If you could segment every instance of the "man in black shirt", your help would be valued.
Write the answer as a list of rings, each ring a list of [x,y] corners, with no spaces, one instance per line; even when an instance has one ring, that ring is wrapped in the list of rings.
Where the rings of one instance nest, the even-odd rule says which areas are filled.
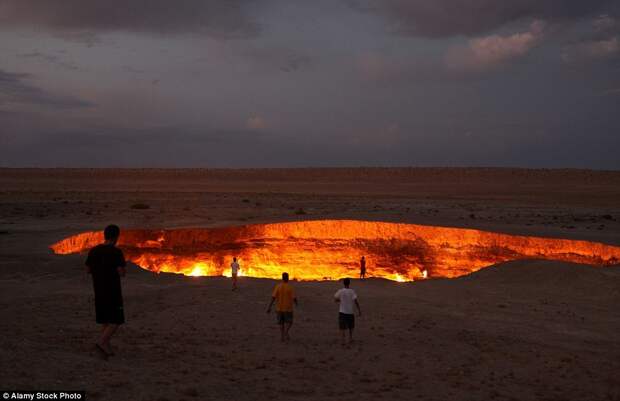
[[[88,272],[92,275],[95,298],[96,322],[102,325],[102,333],[96,344],[97,349],[102,353],[105,358],[114,354],[109,341],[120,325],[125,322],[120,277],[125,275],[125,268],[126,264],[123,253],[120,249],[115,246],[120,234],[120,228],[115,225],[108,225],[104,231],[104,243],[96,246],[90,250],[86,262]]]

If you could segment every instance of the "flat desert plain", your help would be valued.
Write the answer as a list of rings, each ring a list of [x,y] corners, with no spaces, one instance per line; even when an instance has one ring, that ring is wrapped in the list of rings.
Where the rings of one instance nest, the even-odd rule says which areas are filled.
[[[519,260],[499,264],[462,277],[401,283],[378,279],[353,280],[364,314],[357,322],[355,343],[347,348],[340,345],[337,327],[337,307],[331,299],[340,282],[293,281],[300,302],[288,345],[280,343],[274,316],[265,312],[275,280],[242,277],[239,291],[231,292],[229,278],[155,274],[130,264],[123,286],[127,321],[113,340],[117,355],[103,361],[92,348],[99,331],[94,319],[92,283],[84,268],[85,255],[53,255],[48,246],[66,237],[115,223],[124,228],[215,227],[312,219],[355,219],[472,228],[515,234],[586,240],[620,246],[620,171],[435,168],[362,168],[354,169],[263,169],[259,170],[161,169],[0,169],[0,388],[30,390],[84,390],[90,400],[620,400],[620,267],[597,267],[553,261]],[[131,208],[138,203],[148,205],[148,209]]]

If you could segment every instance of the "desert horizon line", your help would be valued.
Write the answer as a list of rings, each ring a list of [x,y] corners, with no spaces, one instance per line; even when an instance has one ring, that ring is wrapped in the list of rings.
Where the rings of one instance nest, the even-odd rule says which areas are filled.
[[[371,170],[432,170],[436,169],[447,170],[512,170],[535,171],[560,171],[583,172],[591,171],[600,172],[619,173],[620,169],[598,168],[568,167],[534,167],[512,166],[444,166],[440,165],[430,166],[367,166],[360,165],[356,166],[309,166],[287,167],[210,167],[206,166],[196,167],[158,167],[154,166],[136,167],[90,167],[86,166],[78,167],[65,167],[61,166],[49,167],[21,166],[0,166],[0,170],[69,170],[117,170],[132,171],[149,170],[153,171],[160,170],[203,170],[226,171],[251,171],[262,170],[266,171],[281,170]]]

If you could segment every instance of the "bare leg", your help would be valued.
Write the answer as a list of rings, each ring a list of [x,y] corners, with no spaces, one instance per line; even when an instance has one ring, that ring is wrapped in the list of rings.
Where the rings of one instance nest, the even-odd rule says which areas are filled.
[[[237,276],[233,276],[232,279],[232,290],[236,290],[237,288]]]
[[[110,342],[111,338],[119,327],[119,325],[115,324],[108,324],[110,325],[105,325],[105,327],[97,344],[105,350],[108,354],[112,353]]]
[[[97,347],[98,347],[100,352],[103,352],[105,359],[107,359],[108,355],[112,353],[107,349],[102,341],[102,339],[107,330],[109,325],[107,324],[102,324],[101,327],[101,333],[97,342],[95,343]]]
[[[349,329],[349,343],[352,343],[353,341],[353,329]],[[344,331],[343,333],[343,339],[344,337]]]
[[[285,324],[283,323],[281,324],[280,325],[281,337],[281,341],[284,342],[286,341],[286,339]]]
[[[284,329],[285,341],[289,342],[288,341],[290,340],[289,332],[292,325],[292,323],[286,323],[283,325]]]
[[[346,331],[341,329],[340,331],[341,335],[341,344],[344,346],[346,344],[345,337],[345,333]]]
[[[101,327],[101,332],[99,338],[99,339],[96,343],[96,344],[100,345],[104,344],[102,342],[102,339],[107,330],[109,326],[109,324],[102,324]]]
[[[96,344],[100,346],[107,354],[111,353],[109,349],[105,347],[105,345],[102,340],[109,326],[109,324],[102,324],[101,326],[102,330],[99,339]]]

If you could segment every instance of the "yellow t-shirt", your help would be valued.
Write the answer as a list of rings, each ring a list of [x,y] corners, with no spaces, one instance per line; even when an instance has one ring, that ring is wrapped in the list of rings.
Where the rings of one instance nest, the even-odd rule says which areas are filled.
[[[276,311],[281,312],[293,312],[293,301],[295,297],[293,289],[288,283],[280,283],[273,289],[272,297],[276,299]]]

